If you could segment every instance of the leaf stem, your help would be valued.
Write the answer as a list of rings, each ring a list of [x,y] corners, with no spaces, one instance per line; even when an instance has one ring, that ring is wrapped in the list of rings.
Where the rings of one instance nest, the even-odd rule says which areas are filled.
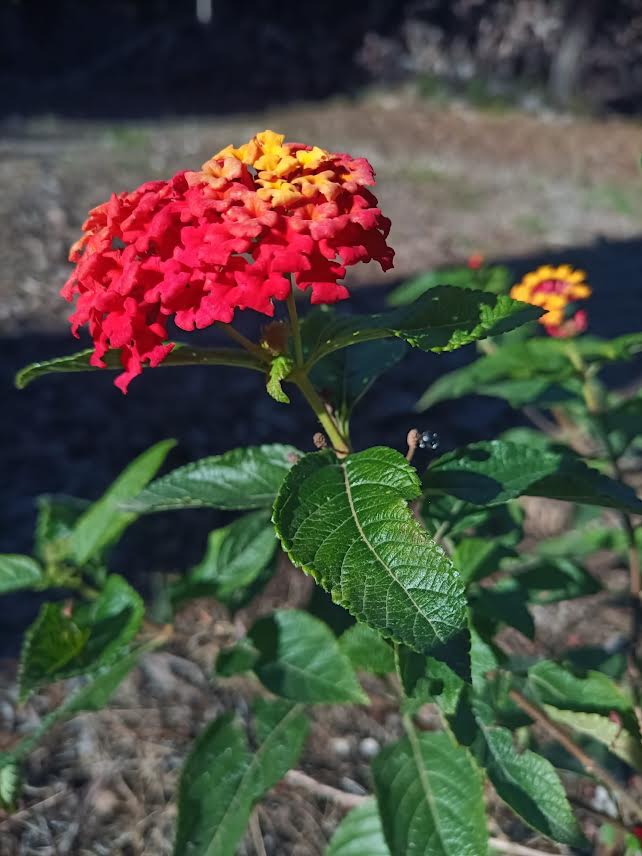
[[[303,366],[304,362],[303,350],[299,320],[296,305],[294,293],[295,279],[293,274],[289,274],[290,281],[291,285],[290,292],[287,299],[287,305],[290,321],[290,325],[294,344],[296,365],[300,368]]]
[[[244,335],[230,324],[222,322],[217,322],[215,326],[225,332],[231,339],[240,344],[243,349],[264,362],[270,362],[271,356],[254,342]]]
[[[642,808],[614,778],[578,746],[564,728],[551,720],[544,710],[521,694],[518,690],[512,689],[508,693],[512,700],[545,731],[552,737],[584,767],[586,771],[598,779],[613,793],[632,815],[642,820]]]
[[[300,370],[292,373],[289,379],[298,387],[318,419],[338,456],[343,457],[349,453],[349,443],[341,433],[316,390],[310,381],[305,371]]]

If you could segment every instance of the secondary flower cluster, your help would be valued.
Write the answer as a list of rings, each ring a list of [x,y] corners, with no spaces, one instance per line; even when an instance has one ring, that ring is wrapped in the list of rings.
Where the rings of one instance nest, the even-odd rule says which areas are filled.
[[[238,149],[230,146],[215,155],[197,172],[181,172],[169,180],[148,182],[132,192],[120,193],[91,211],[83,227],[83,236],[70,250],[70,260],[77,264],[61,293],[69,301],[77,300],[71,319],[73,335],[86,323],[95,346],[91,364],[101,366],[108,349],[119,349],[124,370],[115,383],[124,391],[146,362],[156,367],[173,347],[165,342],[170,318],[183,330],[208,327],[217,321],[231,323],[237,309],[252,309],[272,317],[275,300],[287,300],[293,280],[300,289],[310,289],[311,303],[332,303],[350,296],[341,282],[349,265],[376,259],[384,271],[392,267],[393,251],[385,242],[390,226],[368,186],[375,184],[373,171],[367,160],[285,141],[283,136],[266,130]]]
[[[540,317],[539,321],[545,328],[548,334],[557,337],[571,337],[585,331],[588,325],[588,317],[585,309],[579,309],[569,316],[568,307],[580,300],[587,299],[592,294],[591,289],[585,280],[586,274],[580,270],[574,270],[569,264],[556,267],[547,265],[539,267],[536,271],[526,274],[521,282],[512,287],[510,294],[512,298],[539,306],[546,310],[546,314]]]

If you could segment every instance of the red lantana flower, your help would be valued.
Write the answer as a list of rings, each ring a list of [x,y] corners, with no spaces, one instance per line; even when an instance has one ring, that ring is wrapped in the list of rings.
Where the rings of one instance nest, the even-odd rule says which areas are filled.
[[[232,321],[237,310],[250,309],[272,317],[276,302],[288,299],[293,281],[302,290],[309,289],[312,304],[333,303],[350,296],[341,281],[348,266],[375,259],[385,271],[392,267],[393,251],[386,243],[391,221],[384,217],[368,185],[374,185],[374,173],[366,159],[331,153],[316,147],[285,143],[283,136],[266,130],[238,150],[228,145],[197,172],[181,172],[168,181],[148,182],[132,192],[120,193],[90,212],[80,240],[71,247],[70,260],[76,265],[61,294],[76,307],[70,319],[74,335],[86,324],[95,346],[91,364],[102,367],[107,350],[119,349],[124,370],[115,383],[125,392],[132,378],[140,374],[144,365],[158,366],[173,347],[166,342],[169,318],[186,331]]]

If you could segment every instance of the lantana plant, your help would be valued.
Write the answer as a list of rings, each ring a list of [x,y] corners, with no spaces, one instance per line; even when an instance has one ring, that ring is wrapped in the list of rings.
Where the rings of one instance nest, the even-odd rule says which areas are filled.
[[[245,636],[212,664],[216,681],[244,672],[257,680],[250,724],[229,713],[205,725],[185,763],[179,788],[175,856],[233,856],[257,802],[297,764],[305,743],[311,705],[370,703],[358,674],[369,671],[384,678],[396,699],[402,728],[372,761],[372,795],[346,814],[328,845],[327,856],[484,855],[505,843],[490,837],[486,803],[491,791],[536,832],[579,852],[592,852],[573,808],[567,770],[605,786],[618,812],[614,828],[633,836],[642,821],[642,806],[623,776],[642,769],[638,657],[640,629],[639,538],[635,525],[642,501],[623,480],[627,457],[638,452],[642,399],[611,394],[598,381],[600,367],[642,351],[642,333],[605,341],[583,335],[587,316],[573,304],[591,294],[583,275],[566,266],[541,268],[509,292],[505,269],[491,269],[478,258],[448,286],[433,275],[392,295],[395,307],[376,315],[341,313],[332,306],[351,296],[342,281],[349,265],[375,260],[387,271],[394,258],[387,241],[389,225],[371,191],[375,176],[367,160],[291,142],[268,130],[238,148],[229,145],[200,168],[117,195],[91,212],[69,258],[75,264],[62,296],[75,303],[71,330],[87,325],[93,349],[26,367],[16,378],[19,387],[51,372],[117,369],[117,387],[134,395],[136,375],[165,366],[239,366],[264,374],[267,393],[283,407],[297,389],[319,420],[319,431],[294,447],[278,444],[236,449],[157,475],[175,442],[162,441],[138,457],[95,504],[50,496],[40,502],[34,555],[0,555],[0,591],[59,589],[73,596],[45,604],[25,637],[19,674],[22,700],[51,683],[85,676],[73,693],[32,733],[0,756],[0,800],[7,809],[19,803],[20,765],[47,728],[77,712],[100,709],[143,653],[168,642],[173,629],[145,619],[146,605],[127,580],[109,570],[109,550],[140,514],[200,507],[239,511],[237,520],[211,533],[205,558],[173,583],[168,597],[176,610],[194,597],[216,597],[233,612],[269,580],[279,548],[347,613],[353,624],[337,638],[331,626],[304,609],[278,609],[245,629]],[[436,355],[477,342],[479,359],[437,381],[424,395],[419,408],[472,392],[500,396],[523,410],[538,426],[434,456],[426,472],[415,469],[418,445],[436,445],[429,433],[410,429],[401,448],[355,448],[349,417],[360,396],[411,348]],[[631,630],[620,653],[560,651],[546,659],[517,657],[503,644],[506,625],[531,638],[535,631],[529,607],[592,594],[601,588],[584,561],[599,546],[608,546],[629,559]],[[547,497],[573,504],[576,522],[571,531],[522,551],[523,496]],[[209,348],[168,341],[169,322],[185,332],[215,326],[232,340],[227,347]],[[253,340],[234,323],[245,309],[270,318]],[[426,727],[425,706],[438,713]]]

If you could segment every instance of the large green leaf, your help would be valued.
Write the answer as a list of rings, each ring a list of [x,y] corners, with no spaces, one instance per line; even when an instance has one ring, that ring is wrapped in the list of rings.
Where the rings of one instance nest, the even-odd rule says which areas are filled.
[[[462,501],[482,506],[496,505],[525,494],[618,509],[642,514],[642,502],[630,487],[607,477],[585,465],[580,458],[569,451],[546,450],[506,441],[497,440],[478,442],[443,455],[430,466],[423,480],[427,497],[444,492]]]
[[[368,698],[361,688],[350,661],[342,652],[336,639],[329,628],[323,622],[301,610],[278,610],[272,615],[261,619],[254,624],[248,635],[258,653],[253,669],[263,684],[275,694],[299,702],[315,703],[330,702],[345,702],[368,703]]]
[[[25,698],[35,689],[52,682],[93,671],[108,664],[118,657],[139,629],[144,613],[143,600],[121,577],[114,575],[109,577],[98,600],[76,609],[72,616],[68,616],[64,603],[48,603],[43,606],[36,620],[27,632],[21,653],[20,672],[21,699]]]
[[[478,753],[478,757],[500,797],[533,828],[556,841],[572,846],[580,846],[585,842],[580,828],[574,816],[561,782],[552,764],[542,756],[528,750],[520,753],[515,749],[511,732],[505,728],[481,724],[484,742]]]
[[[72,557],[77,564],[81,565],[100,554],[105,548],[116,542],[127,527],[135,520],[137,515],[130,511],[122,511],[122,504],[136,496],[149,483],[163,463],[168,453],[177,443],[173,440],[165,440],[154,445],[131,462],[112,484],[98,501],[90,506],[78,519],[70,535],[70,548]]]
[[[37,588],[43,581],[43,573],[39,564],[29,556],[17,554],[0,554],[0,594],[25,589]]]
[[[208,507],[229,510],[246,510],[270,507],[286,474],[302,453],[290,445],[275,444],[235,449],[220,455],[208,457],[179,468],[156,480],[127,505],[138,512],[152,512],[177,509]]]
[[[381,675],[395,671],[394,655],[391,646],[382,638],[378,632],[364,624],[357,622],[346,630],[339,639],[339,645],[342,651],[349,659],[355,669]]]
[[[201,349],[175,343],[174,348],[159,366],[164,367],[187,365],[220,365],[244,367],[264,371],[266,365],[245,351],[231,348]],[[30,383],[40,377],[55,373],[72,373],[92,371],[100,371],[101,367],[91,366],[90,359],[94,351],[90,348],[77,353],[44,361],[35,362],[21,369],[15,377],[15,383],[18,389],[23,389]],[[107,370],[123,370],[119,351],[109,351],[104,358]]]
[[[307,733],[308,723],[300,708],[281,701],[271,702],[260,700],[255,707],[255,728],[258,745],[253,752],[249,750],[244,732],[232,715],[226,714],[207,726],[195,743],[183,769],[179,790],[177,831],[174,856],[233,856],[249,819],[253,804],[283,776],[299,757]]]
[[[630,696],[622,690],[605,674],[595,671],[588,671],[584,677],[579,677],[556,663],[544,660],[533,665],[528,672],[528,682],[541,702],[563,709],[596,713],[608,713],[613,710],[623,713],[631,710],[632,704]]]
[[[351,810],[339,824],[325,852],[325,856],[392,856],[386,843],[377,805],[375,799],[368,799],[361,805]]]
[[[340,459],[330,450],[306,455],[292,470],[282,485],[274,507],[274,521],[283,546],[294,563],[308,573],[357,619],[379,631],[383,635],[424,653],[458,632],[465,622],[465,601],[462,584],[450,561],[414,517],[407,503],[419,494],[419,483],[416,473],[401,454],[388,448],[377,447]]]
[[[513,300],[506,295],[496,295],[486,292],[470,290],[444,285],[432,289],[410,305],[374,315],[337,316],[331,312],[327,312],[327,324],[314,324],[313,337],[304,337],[304,345],[309,354],[308,365],[313,365],[328,354],[339,349],[376,339],[396,337],[424,351],[440,352],[451,351],[469,343],[493,335],[498,335],[539,317],[543,313],[539,308]]]
[[[481,775],[465,749],[454,744],[446,733],[418,733],[411,728],[407,736],[395,744],[385,747],[372,764],[378,804],[387,843],[393,856],[487,856],[488,841]]]
[[[171,592],[172,600],[179,602],[189,598],[208,596],[217,598],[225,603],[234,603],[237,597],[253,583],[272,561],[277,547],[275,532],[268,511],[261,510],[244,515],[225,527],[214,530],[209,534],[207,550],[201,562],[189,571],[187,575],[174,585]]]

